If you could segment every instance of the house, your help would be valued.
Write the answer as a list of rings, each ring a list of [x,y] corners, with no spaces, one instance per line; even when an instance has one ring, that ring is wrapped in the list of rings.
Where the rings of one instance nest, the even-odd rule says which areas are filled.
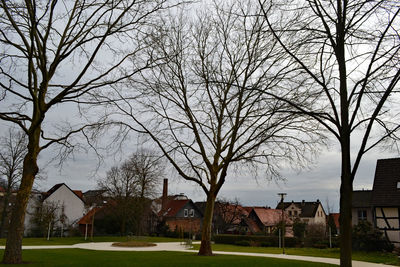
[[[364,221],[365,220],[369,222],[373,225],[374,225],[374,218],[372,206],[372,190],[361,190],[357,191],[353,191],[352,202],[352,225],[357,225],[360,221]]]
[[[284,220],[285,224],[285,236],[292,237],[293,235],[292,227],[293,223],[292,219],[285,213],[282,213],[282,210],[267,208],[269,207],[254,207],[249,214],[247,219],[244,220],[248,228],[248,231],[252,233],[259,233],[261,232],[265,234],[272,234],[278,225]]]
[[[161,199],[153,201],[153,210],[157,211],[157,213],[161,221],[165,222],[165,223],[169,228],[172,231],[176,230],[185,232],[196,233],[201,231],[201,228],[203,215],[200,209],[189,199],[183,194],[171,196],[168,195],[168,180],[164,178],[163,193]]]
[[[371,203],[375,219],[375,226],[384,233],[388,240],[396,246],[400,246],[400,158],[393,158],[391,159],[381,159],[377,161],[375,175],[372,192]]]
[[[78,190],[72,190],[64,183],[54,185],[49,191],[43,193],[33,192],[28,202],[25,220],[25,230],[24,235],[28,234],[31,229],[32,225],[31,221],[36,211],[37,213],[42,206],[51,207],[54,213],[55,220],[61,228],[72,226],[75,226],[78,221],[85,213],[85,205],[82,196],[82,192]]]
[[[352,222],[354,226],[363,220],[371,222],[373,226],[382,231],[387,239],[397,247],[400,247],[400,158],[392,158],[390,159],[379,159],[377,162],[373,186],[372,190],[353,191],[352,210]]]
[[[300,202],[293,202],[295,201],[279,203],[276,208],[276,209],[282,210],[282,205],[285,212],[292,220],[299,219],[304,223],[310,224],[316,224],[326,226],[326,214],[320,201],[318,200],[313,202],[308,202],[304,200]]]
[[[103,207],[94,207],[85,214],[77,223],[79,227],[79,230],[81,233],[85,238],[92,235],[94,230],[93,226],[96,213],[97,213],[104,209]]]
[[[333,226],[331,227],[335,227],[335,231],[332,229],[331,231],[337,232],[335,233],[338,234],[340,233],[340,225],[339,221],[340,213],[330,213],[328,216],[328,218],[332,220],[334,225],[335,226],[331,225]]]

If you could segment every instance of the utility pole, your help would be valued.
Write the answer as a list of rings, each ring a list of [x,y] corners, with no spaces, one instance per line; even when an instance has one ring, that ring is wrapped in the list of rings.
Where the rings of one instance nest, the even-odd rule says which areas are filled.
[[[284,211],[284,202],[283,204],[284,198],[287,194],[288,193],[278,193],[278,194],[281,198],[281,202],[282,218],[282,235],[281,233],[282,239],[282,244],[283,254],[285,254],[285,228]]]

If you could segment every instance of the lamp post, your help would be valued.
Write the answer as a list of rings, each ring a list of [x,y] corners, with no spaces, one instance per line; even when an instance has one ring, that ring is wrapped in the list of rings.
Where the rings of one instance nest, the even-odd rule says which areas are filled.
[[[288,193],[278,193],[278,194],[281,198],[281,202],[282,218],[282,244],[283,254],[285,254],[285,241],[284,243],[285,237],[285,228],[284,211],[284,202],[283,204],[284,198],[287,194]]]

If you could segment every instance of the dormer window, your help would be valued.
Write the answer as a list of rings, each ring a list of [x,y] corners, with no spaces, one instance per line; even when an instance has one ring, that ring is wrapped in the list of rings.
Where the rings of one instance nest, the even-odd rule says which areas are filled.
[[[184,209],[184,217],[188,217],[188,209]]]
[[[190,212],[190,217],[194,217],[194,209],[191,209]]]

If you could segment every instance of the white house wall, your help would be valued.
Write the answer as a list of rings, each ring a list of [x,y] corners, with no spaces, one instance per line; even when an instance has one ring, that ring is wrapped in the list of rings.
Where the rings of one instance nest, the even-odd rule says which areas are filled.
[[[399,213],[399,208],[395,207],[392,208],[388,207],[383,208],[377,207],[376,209],[375,207],[376,224],[377,228],[384,232],[388,239],[397,246],[400,246],[400,236]]]
[[[63,205],[64,207],[64,213],[67,219],[67,224],[71,224],[75,223],[85,214],[85,210],[84,203],[81,199],[66,186],[62,185],[52,194],[43,201],[43,204],[49,204],[53,203],[58,206],[60,213]]]

